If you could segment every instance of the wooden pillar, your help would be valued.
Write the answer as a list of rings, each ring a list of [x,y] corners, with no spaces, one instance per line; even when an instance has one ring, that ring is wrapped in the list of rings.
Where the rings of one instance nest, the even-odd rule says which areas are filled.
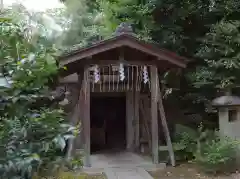
[[[78,83],[76,87],[78,90],[78,95],[73,97],[78,97],[78,100],[76,105],[75,105],[73,114],[72,119],[70,123],[75,126],[80,125],[80,129],[79,133],[74,139],[70,139],[69,143],[68,158],[73,154],[76,153],[77,150],[81,150],[83,147],[83,131],[81,130],[82,126],[82,121],[80,120],[84,117],[82,117],[83,109],[83,103],[84,103],[82,95],[83,94],[82,89],[83,85],[83,72],[82,74],[78,74]]]
[[[80,90],[77,95],[78,95],[78,99],[76,103],[72,112],[70,120],[70,124],[73,126],[77,126],[80,121],[79,122],[80,118]],[[68,160],[75,152],[75,150],[80,148],[79,140],[81,136],[81,134],[78,134],[74,139],[72,138],[68,140],[68,145],[67,156]],[[77,97],[76,95],[75,97]]]
[[[74,105],[73,108],[69,114],[69,121],[71,125],[76,127],[76,126],[80,124],[81,126],[81,121],[82,117],[80,117],[82,108],[79,106],[82,104],[81,101],[81,93],[83,78],[83,72],[82,74],[78,74],[78,78],[77,83],[72,86],[73,85],[66,84],[67,86],[67,91],[69,91],[70,89],[71,95],[70,100],[72,104],[70,105]],[[67,159],[71,159],[69,158],[77,152],[75,151],[81,149],[81,141],[82,143],[81,136],[81,130],[80,133],[74,138],[69,139],[68,142],[68,146],[66,154]],[[75,99],[73,99],[74,97]],[[76,101],[74,100],[76,99]],[[66,99],[66,96],[65,97]]]
[[[140,93],[139,91],[135,91],[134,94],[134,116],[135,132],[135,149],[137,149],[138,151],[139,147],[139,132],[140,128],[139,113],[139,109],[140,97]]]
[[[133,149],[134,139],[134,135],[133,120],[134,114],[133,101],[134,103],[133,98],[133,93],[131,92],[126,92],[126,130],[127,128],[126,133],[127,145],[126,147],[128,151],[132,151]]]
[[[159,160],[158,153],[159,155],[158,148],[158,108],[157,104],[158,100],[158,83],[157,79],[158,79],[157,75],[158,75],[157,67],[156,66],[152,66],[150,67],[151,75],[151,125],[152,143],[152,155],[153,163],[157,164]]]
[[[158,77],[157,75],[158,87],[158,92],[159,106],[159,110],[162,124],[164,133],[166,140],[167,144],[170,157],[170,159],[172,166],[175,166],[176,165],[174,153],[169,131],[166,119],[165,111],[164,109],[162,96],[160,84]]]
[[[84,106],[83,109],[83,124],[84,142],[84,155],[85,153],[84,160],[84,166],[89,167],[91,167],[90,158],[90,122],[90,83],[88,67],[84,69],[84,74],[83,95]]]

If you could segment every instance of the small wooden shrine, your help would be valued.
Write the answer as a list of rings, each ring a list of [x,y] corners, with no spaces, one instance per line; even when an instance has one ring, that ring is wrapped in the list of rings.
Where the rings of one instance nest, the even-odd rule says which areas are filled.
[[[164,111],[161,92],[160,77],[164,72],[172,68],[183,68],[187,65],[185,59],[171,52],[159,48],[149,43],[144,42],[136,38],[132,32],[131,27],[124,23],[117,28],[115,36],[106,40],[99,41],[88,47],[77,50],[61,57],[59,65],[67,67],[61,73],[60,85],[68,92],[70,104],[66,107],[69,114],[70,121],[74,125],[81,123],[81,131],[77,138],[69,144],[69,154],[79,149],[83,149],[85,153],[85,166],[91,166],[90,156],[91,154],[91,145],[96,141],[102,145],[107,147],[107,142],[112,137],[116,135],[116,131],[124,131],[123,137],[117,137],[111,141],[119,142],[117,144],[123,143],[125,150],[132,151],[140,151],[141,146],[145,144],[149,146],[154,164],[159,162],[159,125],[163,126],[165,137],[166,135],[167,148],[170,154],[172,163],[174,165],[174,157],[170,138]],[[115,97],[122,97],[124,106],[121,107],[120,102],[108,100]],[[96,117],[99,125],[92,126]],[[115,110],[115,109],[125,108],[121,110]],[[120,121],[125,121],[120,125]],[[108,118],[109,120],[101,119]]]

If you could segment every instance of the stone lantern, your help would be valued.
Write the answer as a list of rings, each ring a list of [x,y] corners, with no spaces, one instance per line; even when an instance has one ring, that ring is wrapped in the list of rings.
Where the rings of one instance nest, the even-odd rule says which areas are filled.
[[[222,96],[217,98],[212,101],[212,106],[218,108],[219,122],[219,131],[221,136],[225,136],[229,137],[233,139],[240,139],[240,97],[236,96],[228,95],[224,96]]]

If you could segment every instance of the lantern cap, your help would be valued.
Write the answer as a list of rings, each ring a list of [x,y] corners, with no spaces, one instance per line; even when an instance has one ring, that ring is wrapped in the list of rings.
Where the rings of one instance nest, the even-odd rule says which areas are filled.
[[[221,96],[217,98],[215,98],[212,102],[212,106],[219,107],[236,106],[240,106],[240,97],[236,96],[228,95],[224,96]]]

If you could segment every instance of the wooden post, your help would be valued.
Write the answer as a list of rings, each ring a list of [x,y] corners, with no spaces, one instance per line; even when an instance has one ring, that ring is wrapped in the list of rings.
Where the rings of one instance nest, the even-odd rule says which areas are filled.
[[[70,120],[70,124],[74,126],[78,126],[77,125],[79,121],[80,109],[80,96],[79,91],[78,96],[79,96],[78,99],[77,103],[76,103],[72,112],[71,118]],[[67,158],[70,159],[71,155],[76,151],[74,150],[80,146],[76,145],[78,144],[78,141],[80,137],[80,134],[79,134],[73,139],[69,139],[68,143]]]
[[[158,92],[159,108],[160,115],[163,128],[165,137],[166,139],[167,144],[170,157],[170,159],[172,166],[175,166],[176,165],[174,153],[171,140],[169,130],[167,124],[166,117],[163,104],[162,96],[160,87],[160,83],[157,75]]]
[[[150,67],[151,75],[151,125],[152,143],[152,155],[153,163],[156,164],[157,164],[159,160],[158,153],[159,153],[158,148],[158,112],[157,108],[158,88],[157,74],[158,74],[157,68],[156,66],[152,66]]]
[[[82,115],[81,117],[82,109],[82,102],[83,104],[82,97],[82,90],[83,78],[83,74],[79,74],[78,77],[78,83],[77,87],[79,90],[76,97],[78,97],[78,99],[76,103],[72,112],[71,118],[70,120],[70,124],[74,126],[77,126],[80,122],[80,132],[74,139],[70,139],[68,143],[67,157],[68,159],[70,158],[72,154],[74,154],[76,149],[81,149],[82,135],[81,127],[82,123],[81,124]]]
[[[150,104],[145,104],[148,103],[148,96],[142,95],[141,93],[140,100],[140,113],[141,111],[143,125],[146,132],[148,144],[149,149],[151,149],[152,148],[151,135],[150,127],[148,121],[150,120],[151,122],[151,110],[150,112],[151,107]]]
[[[126,129],[127,129],[126,131],[127,145],[126,147],[128,151],[132,151],[133,149],[134,132],[133,123],[134,112],[133,103],[133,93],[131,92],[126,92]]]
[[[91,167],[90,158],[90,84],[89,73],[88,68],[85,68],[84,71],[84,82],[83,86],[84,96],[84,107],[83,109],[84,113],[83,118],[83,122],[84,140],[84,150],[85,154],[84,159],[85,157],[84,164],[87,167]]]
[[[139,149],[139,132],[140,128],[139,119],[139,109],[140,97],[140,93],[139,91],[135,91],[134,96],[134,114],[135,130],[135,148],[138,149]]]

